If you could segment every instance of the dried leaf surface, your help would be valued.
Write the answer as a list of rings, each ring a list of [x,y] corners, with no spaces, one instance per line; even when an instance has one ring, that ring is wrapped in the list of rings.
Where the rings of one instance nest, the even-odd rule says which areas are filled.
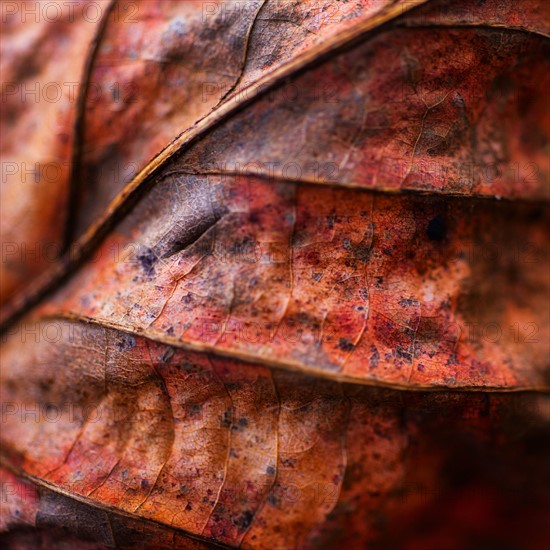
[[[176,173],[158,181],[154,189],[112,235],[80,273],[41,310],[43,314],[83,318],[162,341],[337,378],[410,387],[547,388],[548,346],[548,281],[548,206],[386,195],[245,177],[191,176]]]
[[[0,226],[2,237],[1,293],[2,301],[31,281],[59,255],[63,246],[66,227],[75,126],[77,121],[78,99],[82,85],[83,71],[93,38],[100,24],[100,18],[82,16],[90,2],[54,6],[49,17],[42,17],[36,2],[11,2],[2,13],[1,63],[2,83],[2,118],[0,123],[2,168]],[[67,44],[71,44],[71,55],[66,55]]]
[[[531,503],[522,513],[538,522],[546,512],[544,449],[528,446],[548,430],[548,397],[536,394],[420,393],[351,386],[182,350],[95,325],[49,321],[37,328],[42,333],[50,333],[50,341],[28,342],[22,352],[15,336],[3,347],[3,402],[17,404],[17,409],[6,411],[2,437],[11,465],[45,486],[106,510],[77,520],[81,504],[68,506],[72,519],[56,518],[50,508],[66,501],[66,497],[42,496],[38,507],[46,507],[54,524],[70,521],[96,531],[108,513],[145,518],[165,527],[181,530],[232,546],[247,548],[332,548],[337,539],[359,549],[367,542],[389,543],[394,535],[386,525],[427,512],[440,501],[457,507],[464,498],[472,498],[471,505],[479,508],[472,525],[465,518],[458,528],[463,538],[480,536],[477,527],[487,536],[524,536],[515,524],[496,534],[490,522],[500,522],[520,493]],[[52,338],[54,328],[59,331],[59,339]]]
[[[548,8],[537,2],[428,2],[268,2],[249,2],[246,12],[205,12],[206,2],[140,2],[133,28],[112,3],[94,50],[89,41],[69,63],[89,63],[88,81],[114,91],[95,100],[87,87],[79,126],[64,154],[75,157],[75,169],[51,193],[56,211],[72,204],[64,240],[83,235],[75,248],[5,305],[1,316],[11,321],[1,349],[2,453],[6,541],[13,547],[52,543],[59,535],[78,548],[120,547],[205,548],[212,544],[246,548],[464,548],[487,544],[543,548],[549,508],[547,455],[549,363],[548,134]],[[23,187],[17,200],[26,204],[38,199]],[[46,228],[46,206],[32,226]]]
[[[231,93],[246,95],[247,85],[275,72],[298,55],[310,50],[347,28],[367,21],[392,3],[387,0],[358,0],[336,4],[327,0],[289,1],[206,2],[200,1],[158,0],[139,3],[139,11],[129,19],[114,10],[104,33],[92,73],[92,80],[101,89],[114,89],[117,93],[97,95],[94,90],[90,90],[84,115],[83,152],[80,169],[80,205],[76,230],[79,235],[88,228],[135,174],[168,143],[206,115]]]

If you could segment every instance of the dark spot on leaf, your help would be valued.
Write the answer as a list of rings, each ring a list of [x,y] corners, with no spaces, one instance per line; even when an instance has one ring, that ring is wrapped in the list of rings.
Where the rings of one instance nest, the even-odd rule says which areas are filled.
[[[454,353],[450,355],[446,363],[446,366],[454,366],[458,364],[457,357],[455,353]]]
[[[412,362],[412,355],[409,349],[403,349],[402,346],[398,345],[395,350],[396,352],[397,357],[404,359],[408,362]]]
[[[379,363],[380,355],[377,348],[375,346],[371,346],[371,355],[369,361],[370,370],[371,369],[375,369],[378,367]]]
[[[427,235],[430,240],[439,242],[445,239],[447,234],[447,229],[445,220],[442,215],[436,215],[429,223],[426,232]]]
[[[118,349],[122,351],[131,349],[135,346],[136,342],[134,337],[130,335],[125,335],[121,334],[118,338],[115,344]]]
[[[247,529],[250,525],[254,516],[251,511],[244,511],[238,518],[234,518],[233,522],[238,528],[239,532],[242,532]]]
[[[145,248],[142,254],[137,255],[137,259],[140,263],[143,270],[149,276],[154,273],[154,266],[158,259],[157,257],[150,248]]]
[[[348,340],[344,338],[340,338],[339,340],[338,347],[343,351],[349,352],[353,350],[355,346],[353,343]]]
[[[403,299],[398,302],[398,303],[400,306],[404,307],[415,306],[419,306],[418,301],[417,301],[413,299]]]

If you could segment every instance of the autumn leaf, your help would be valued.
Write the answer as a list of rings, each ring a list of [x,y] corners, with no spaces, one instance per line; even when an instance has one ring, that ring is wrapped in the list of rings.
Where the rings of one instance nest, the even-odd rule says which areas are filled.
[[[542,1],[328,1],[105,1],[92,17],[91,2],[26,21],[24,3],[10,3],[3,13],[3,129],[12,136],[2,147],[2,432],[2,527],[8,547],[25,548],[63,544],[78,548],[208,548],[212,546],[275,549],[352,548],[544,548],[550,522],[548,453],[549,319],[548,48],[550,9]],[[36,79],[39,101],[29,103],[22,94]],[[51,161],[64,166],[51,183],[45,166]],[[62,98],[52,103],[44,90],[62,88]],[[78,79],[71,98],[61,84]],[[75,55],[59,56],[72,43]]]

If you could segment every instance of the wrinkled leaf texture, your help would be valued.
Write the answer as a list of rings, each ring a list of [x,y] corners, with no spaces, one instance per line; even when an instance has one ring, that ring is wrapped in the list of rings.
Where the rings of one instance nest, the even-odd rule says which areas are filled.
[[[7,547],[136,548],[208,548],[212,546],[273,549],[354,548],[545,548],[550,520],[548,453],[549,420],[548,116],[550,7],[535,1],[252,0],[248,2],[151,1],[103,3],[104,17],[93,22],[81,15],[87,2],[52,22],[28,23],[8,17],[2,36],[2,74],[10,83],[80,82],[57,101],[25,101],[11,92],[3,98],[2,159],[12,166],[39,165],[32,177],[10,167],[2,181],[2,239],[8,253],[2,265],[2,502],[2,526]],[[52,255],[19,253],[30,246],[57,251]],[[54,179],[42,166],[63,166]]]

